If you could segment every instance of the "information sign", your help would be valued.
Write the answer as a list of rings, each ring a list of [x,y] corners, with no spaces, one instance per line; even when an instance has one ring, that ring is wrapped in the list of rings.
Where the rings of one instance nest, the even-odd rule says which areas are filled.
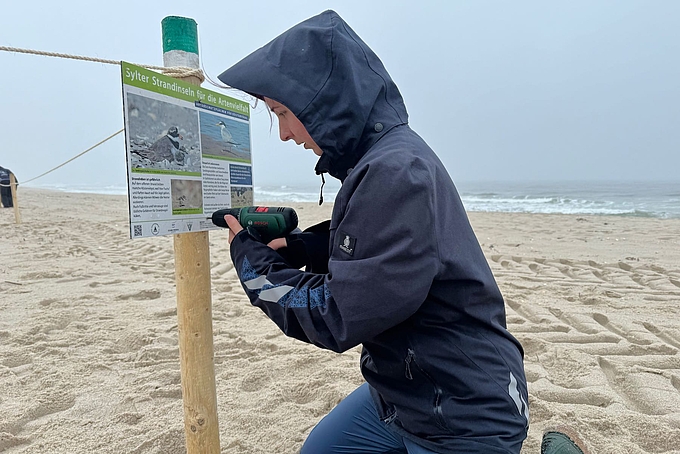
[[[128,188],[131,238],[137,238],[207,230],[216,228],[208,218],[214,211],[224,208],[253,205],[253,190],[250,127],[250,107],[247,103],[122,61],[123,98],[128,178]]]

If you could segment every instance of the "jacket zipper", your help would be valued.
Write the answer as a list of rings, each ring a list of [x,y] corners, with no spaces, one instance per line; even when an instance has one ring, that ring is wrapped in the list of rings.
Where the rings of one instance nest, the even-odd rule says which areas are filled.
[[[405,371],[405,375],[408,380],[413,380],[413,377],[411,371],[410,365],[413,360],[415,355],[412,349],[408,349],[407,357],[405,359],[406,367]]]
[[[405,375],[408,380],[413,380],[411,368],[411,362],[417,368],[430,383],[433,386],[435,395],[434,404],[434,413],[437,424],[444,430],[449,430],[445,420],[441,406],[441,402],[443,391],[431,376],[418,365],[415,358],[415,352],[409,348],[405,360],[406,366]]]

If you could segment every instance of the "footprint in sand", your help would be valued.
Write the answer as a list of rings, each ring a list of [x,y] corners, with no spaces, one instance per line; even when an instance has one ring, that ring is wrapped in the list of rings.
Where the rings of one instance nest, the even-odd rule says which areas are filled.
[[[674,375],[674,376],[671,377],[671,384],[676,388],[679,393],[680,391],[680,377]]]
[[[104,285],[104,286],[113,285],[119,284],[123,282],[121,279],[114,279],[114,280],[102,282],[96,281],[94,281],[88,284],[89,287],[95,288]]]
[[[640,345],[649,345],[653,343],[653,340],[646,336],[641,332],[630,326],[624,326],[611,322],[608,317],[603,314],[595,313],[592,316],[595,321],[608,330],[633,344]]]
[[[661,371],[645,370],[631,373],[627,367],[621,370],[613,361],[600,357],[598,363],[605,375],[610,386],[620,397],[626,407],[647,415],[663,415],[676,413],[680,407],[680,395],[677,388],[673,382],[673,378],[666,378]]]
[[[286,401],[291,401],[298,404],[306,404],[319,398],[319,390],[324,389],[324,383],[313,384],[304,382],[306,383],[298,383],[292,387],[285,397]]]
[[[241,383],[240,389],[247,392],[254,392],[264,388],[268,385],[271,379],[268,375],[260,371],[255,371],[247,374],[243,379]]]
[[[592,323],[592,319],[583,315],[574,313],[566,312],[558,308],[549,308],[549,311],[558,319],[567,325],[582,333],[591,335],[600,333],[601,331],[596,323]]]
[[[622,262],[618,262],[618,267],[625,271],[630,271],[634,268],[632,266],[626,263]]]
[[[45,307],[46,306],[50,306],[50,305],[59,301],[60,301],[59,299],[55,298],[49,298],[47,299],[41,300],[38,304]]]
[[[128,294],[119,295],[115,298],[118,300],[150,300],[157,299],[161,297],[161,291],[156,289],[151,290],[144,290],[139,292]]]
[[[73,407],[75,403],[75,395],[70,392],[62,390],[56,390],[53,388],[40,392],[37,396],[33,396],[33,402],[25,405],[20,409],[10,415],[4,415],[13,419],[5,419],[0,427],[0,449],[2,446],[2,441],[5,434],[16,436],[20,433],[27,424],[35,422],[47,416],[67,410]],[[19,441],[11,437],[13,443]],[[9,440],[5,442],[9,443]]]
[[[21,276],[21,279],[30,280],[56,279],[64,278],[64,276],[61,272],[51,271],[43,271],[41,272],[35,272],[27,273]]]
[[[530,307],[509,298],[506,298],[506,302],[508,306],[514,310],[518,314],[525,318],[531,322],[537,324],[549,324],[555,321],[553,317],[547,313],[541,315],[537,310],[537,308]]]
[[[137,365],[146,366],[173,361],[178,361],[179,355],[179,346],[163,345],[152,344],[150,345],[145,345],[136,353],[135,362]]]
[[[9,433],[4,432],[0,434],[0,452],[4,452],[10,448],[22,445],[22,444],[26,444],[31,442],[31,438],[16,436]]]
[[[680,350],[680,338],[677,337],[652,324],[653,323],[643,322],[642,324],[644,328],[664,342]]]

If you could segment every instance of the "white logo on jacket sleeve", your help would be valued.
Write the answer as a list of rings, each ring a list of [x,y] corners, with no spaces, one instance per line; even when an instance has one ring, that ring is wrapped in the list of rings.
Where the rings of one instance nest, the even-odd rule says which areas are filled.
[[[342,238],[338,246],[342,251],[352,256],[354,252],[356,242],[356,238],[354,238],[347,234],[341,232],[340,237]]]

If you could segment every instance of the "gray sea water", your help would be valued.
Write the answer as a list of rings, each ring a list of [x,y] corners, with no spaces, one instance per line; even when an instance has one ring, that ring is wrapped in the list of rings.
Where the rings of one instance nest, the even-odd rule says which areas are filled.
[[[582,214],[628,216],[660,218],[680,218],[680,182],[584,182],[573,181],[569,182],[465,182],[456,184],[467,211]],[[312,202],[318,201],[320,187],[264,186],[256,189],[256,201],[284,201],[288,200]],[[334,200],[338,187],[324,187],[324,200]]]
[[[680,181],[612,181],[608,182],[596,181],[565,181],[561,182],[458,182],[457,187],[467,211],[582,214],[625,216],[657,218],[680,218]],[[274,202],[283,204],[287,202],[319,202],[319,186],[271,186],[255,186],[255,203]],[[126,194],[127,188],[121,186],[35,185],[35,187],[71,192],[80,192],[110,194]],[[332,203],[340,187],[330,182],[324,188],[324,200]]]

